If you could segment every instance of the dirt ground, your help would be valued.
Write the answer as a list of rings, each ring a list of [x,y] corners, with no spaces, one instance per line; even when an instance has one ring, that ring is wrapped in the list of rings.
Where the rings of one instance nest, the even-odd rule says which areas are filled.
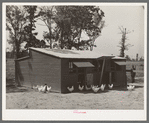
[[[108,110],[121,109],[127,110],[134,109],[142,110],[144,107],[144,81],[143,74],[137,74],[136,77],[136,83],[138,84],[133,91],[129,91],[125,88],[113,88],[112,90],[106,89],[104,92],[100,91],[98,93],[94,93],[91,91],[86,91],[75,93],[62,94],[58,93],[51,92],[49,93],[42,93],[30,88],[20,87],[16,87],[13,79],[14,77],[14,64],[10,59],[10,62],[7,62],[7,66],[6,70],[7,74],[6,89],[6,109],[104,109]],[[130,80],[128,75],[128,83]]]
[[[106,90],[103,92],[99,91],[98,93],[94,93],[91,91],[85,91],[76,93],[72,93],[64,94],[49,92],[51,93],[45,93],[39,92],[36,90],[23,87],[8,86],[7,88],[6,99],[6,108],[9,109],[109,109],[107,110],[114,109],[143,109],[144,107],[144,87],[142,86],[136,86],[134,90],[133,91],[129,91],[125,88],[117,88],[110,90]]]

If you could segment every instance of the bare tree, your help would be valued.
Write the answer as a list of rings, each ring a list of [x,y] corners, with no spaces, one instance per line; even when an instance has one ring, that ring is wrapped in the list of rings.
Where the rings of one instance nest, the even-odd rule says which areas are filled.
[[[125,50],[128,50],[130,48],[128,47],[134,46],[128,43],[126,45],[126,40],[128,40],[127,36],[126,35],[130,33],[132,33],[128,30],[127,32],[126,28],[120,27],[119,26],[120,34],[122,34],[122,37],[120,42],[119,43],[118,47],[120,47],[120,57],[124,57],[125,56],[125,52],[124,54]]]

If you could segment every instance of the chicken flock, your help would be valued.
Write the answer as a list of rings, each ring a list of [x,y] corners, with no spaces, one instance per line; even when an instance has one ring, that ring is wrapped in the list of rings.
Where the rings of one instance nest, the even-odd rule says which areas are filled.
[[[33,89],[36,89],[40,92],[45,92],[43,93],[50,92],[51,91],[51,87],[48,87],[45,83],[44,87],[43,85],[39,86],[40,85],[34,86],[33,85]]]
[[[79,85],[78,88],[80,91],[83,91],[85,87],[85,90],[91,90],[95,93],[97,93],[99,90],[104,91],[106,86],[106,84],[102,84],[100,87],[97,85],[92,85],[89,87],[88,88],[86,84],[84,87],[84,85],[80,86],[82,85]],[[133,85],[129,85],[128,87],[127,85],[127,90],[130,91],[134,90],[135,86]],[[69,92],[73,92],[74,90],[74,86],[70,86],[72,87],[67,87],[67,88]],[[113,84],[108,84],[108,88],[111,89],[113,88]]]
[[[86,85],[82,85],[82,87],[79,83],[78,89],[81,91],[83,91],[85,87],[85,90],[93,90],[93,92],[97,93],[101,88],[101,91],[104,91],[106,86],[106,84],[102,84],[100,87],[97,85],[92,85],[89,87]],[[74,90],[74,86],[70,86],[72,87],[67,87],[67,88],[69,92],[73,92]],[[113,84],[108,84],[109,89],[112,89],[113,88]]]
[[[82,85],[82,87],[79,83],[78,89],[81,91],[83,91],[85,87],[85,90],[91,90],[95,93],[97,93],[101,88],[101,91],[104,91],[106,86],[106,84],[102,84],[100,87],[97,85],[92,85],[89,87],[86,85]],[[51,87],[48,87],[46,83],[43,87],[43,85],[39,86],[40,85],[34,86],[33,85],[33,89],[36,89],[40,92],[46,93],[51,91]],[[133,85],[128,85],[127,88],[127,90],[131,91],[134,90],[135,86]],[[67,88],[69,92],[73,92],[74,90],[74,86],[72,85],[71,87],[67,87]],[[113,84],[108,84],[108,88],[111,89],[113,88]]]

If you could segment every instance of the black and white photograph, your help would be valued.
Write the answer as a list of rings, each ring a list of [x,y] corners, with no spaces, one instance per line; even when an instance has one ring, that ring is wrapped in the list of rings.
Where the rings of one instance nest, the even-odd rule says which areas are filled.
[[[2,74],[3,78],[2,84],[3,96],[2,100],[3,104],[2,109],[3,107],[3,120],[131,120],[146,120],[147,106],[146,108],[147,100],[147,45],[147,3],[63,3],[37,3],[8,3],[10,2],[2,4],[2,26],[3,26],[2,30],[3,70]]]

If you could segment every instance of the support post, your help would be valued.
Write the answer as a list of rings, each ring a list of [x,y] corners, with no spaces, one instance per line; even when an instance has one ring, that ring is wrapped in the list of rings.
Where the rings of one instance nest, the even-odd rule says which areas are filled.
[[[101,74],[100,81],[99,85],[101,85],[103,74],[105,63],[105,59],[104,57],[102,68]]]
[[[109,84],[111,84],[111,82],[112,72],[109,72]]]

